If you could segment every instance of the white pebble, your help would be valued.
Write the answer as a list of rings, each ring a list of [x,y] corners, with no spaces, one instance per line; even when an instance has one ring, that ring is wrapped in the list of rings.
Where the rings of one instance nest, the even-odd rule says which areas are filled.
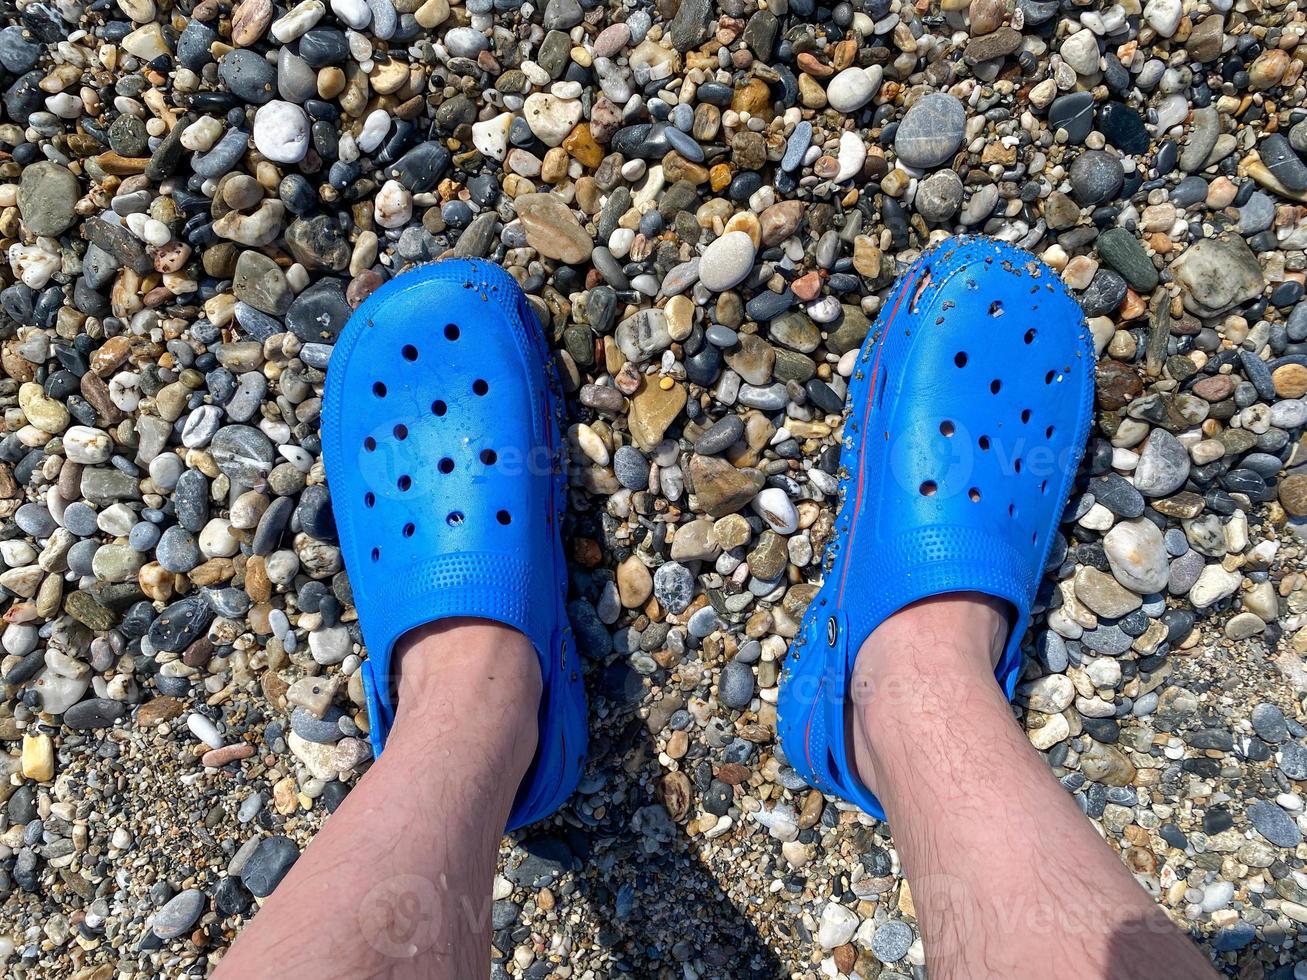
[[[367,26],[371,19],[371,11],[364,0],[331,0],[331,8],[334,14],[349,27],[358,30]]]
[[[26,245],[16,241],[8,250],[8,258],[12,270],[24,284],[33,289],[39,289],[45,286],[62,265],[59,256],[53,249],[44,248],[42,244],[50,239],[39,239],[36,245]]]
[[[304,110],[295,104],[279,100],[272,100],[259,108],[255,115],[253,133],[256,149],[268,159],[276,163],[293,164],[301,162],[307,153],[309,142],[309,120]]]
[[[859,926],[859,916],[850,909],[835,902],[829,902],[821,912],[816,938],[819,946],[824,949],[832,949],[847,944]]]
[[[862,138],[852,131],[846,131],[841,136],[837,158],[840,167],[833,181],[838,183],[851,179],[860,173],[867,155],[866,146]]]
[[[357,141],[358,148],[365,153],[370,153],[379,147],[390,129],[390,115],[383,109],[377,109],[368,115],[360,132]]]
[[[112,443],[108,435],[100,430],[87,426],[75,425],[67,429],[63,435],[64,452],[67,458],[73,462],[85,465],[94,465],[107,461],[111,454]]]
[[[192,712],[187,716],[186,725],[193,735],[212,749],[222,748],[225,743],[222,736],[213,722],[205,716],[197,712]]]
[[[491,119],[472,124],[472,139],[474,147],[483,155],[497,161],[502,161],[507,153],[509,128],[513,118],[512,114],[505,112]]]
[[[378,225],[383,228],[400,228],[408,222],[412,214],[412,195],[399,181],[388,180],[379,191],[374,202],[374,217]]]
[[[730,289],[744,280],[752,269],[756,253],[752,239],[745,231],[730,231],[715,240],[705,249],[700,262],[700,280],[707,289],[718,292]]]
[[[283,45],[298,38],[318,23],[325,14],[326,9],[321,0],[304,0],[272,23],[269,32],[273,39]]]
[[[752,507],[774,531],[785,536],[797,530],[798,518],[796,509],[784,490],[777,487],[771,487],[761,491],[752,502]]]

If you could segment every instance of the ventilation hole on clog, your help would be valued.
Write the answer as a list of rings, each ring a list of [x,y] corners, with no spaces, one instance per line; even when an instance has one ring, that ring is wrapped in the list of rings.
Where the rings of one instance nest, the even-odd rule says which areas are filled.
[[[955,365],[959,368],[965,367],[968,361],[968,354],[964,351],[960,351],[955,354],[954,361]]]
[[[993,379],[990,384],[989,389],[991,393],[996,395],[1000,392],[1002,385],[1001,379]]]
[[[1051,370],[1046,373],[1044,381],[1046,385],[1052,384],[1055,377],[1055,371]]]
[[[383,382],[378,381],[373,384],[372,389],[374,395],[379,398],[384,398],[387,393],[387,388]]]
[[[1029,328],[1024,335],[1024,343],[1028,345],[1033,342],[1037,334],[1036,328]]]
[[[405,345],[402,349],[402,355],[404,359],[411,362],[417,360],[418,354],[416,347],[410,344],[411,345]]]
[[[451,341],[457,341],[460,336],[460,328],[455,324],[449,323],[444,328],[444,336]]]
[[[365,438],[363,445],[367,452],[373,452],[377,447],[376,440],[370,436]]]
[[[887,378],[885,369],[881,368],[878,374],[876,389],[876,393],[877,409],[883,408]]]
[[[446,413],[448,409],[446,403],[442,400],[435,400],[430,407],[433,414],[439,417],[443,417]]]
[[[452,511],[447,515],[446,520],[447,524],[452,527],[459,527],[464,521],[464,514],[460,511]]]
[[[483,449],[480,453],[480,459],[482,463],[488,466],[494,464],[497,459],[497,453],[492,449]]]
[[[415,524],[410,522],[404,525],[402,533],[405,538],[412,538],[415,532]]]
[[[988,312],[991,317],[1001,317],[1003,314],[1003,307],[1001,302],[996,300],[990,304]]]
[[[406,492],[412,487],[412,478],[406,474],[400,476],[397,482],[398,489],[402,492]]]
[[[372,508],[375,504],[375,495],[370,491],[365,494],[364,499],[365,507]]]
[[[1019,474],[1022,470],[1022,459],[1018,457],[1014,460],[1013,464],[1015,472]]]
[[[928,480],[923,482],[919,487],[919,491],[921,495],[929,497],[935,495],[937,491],[937,484],[933,481]]]
[[[955,425],[949,420],[945,420],[940,423],[939,430],[942,435],[946,437],[952,437],[955,432]]]
[[[501,510],[497,512],[496,518],[499,524],[507,526],[512,522],[511,514],[506,510]]]
[[[1029,423],[1031,416],[1031,409],[1023,409],[1020,417],[1023,424]]]
[[[1050,438],[1053,436],[1055,429],[1054,425],[1049,425],[1045,431],[1045,437]]]
[[[1047,493],[1048,484],[1048,480],[1043,480],[1040,485],[1040,493]]]
[[[440,460],[438,464],[439,472],[443,474],[450,474],[455,468],[455,464],[452,458],[446,457]]]
[[[403,424],[398,424],[394,427],[393,432],[395,438],[402,441],[406,439],[408,435],[408,428]]]
[[[1008,509],[1008,513],[1010,518],[1015,518],[1017,513],[1016,507],[1014,503],[1010,503]]]
[[[488,383],[482,379],[476,379],[473,384],[473,390],[476,395],[483,396],[487,394],[488,390]]]
[[[974,503],[980,502],[981,498],[981,491],[975,487],[971,487],[968,492],[969,499]]]
[[[1031,541],[1032,545],[1037,542],[1037,532],[1032,532]]]
[[[991,445],[989,437],[985,435],[981,435],[978,440],[978,446],[983,451],[988,451]]]
[[[371,551],[371,560],[374,562],[378,561],[380,557],[380,550],[378,547],[374,547]]]

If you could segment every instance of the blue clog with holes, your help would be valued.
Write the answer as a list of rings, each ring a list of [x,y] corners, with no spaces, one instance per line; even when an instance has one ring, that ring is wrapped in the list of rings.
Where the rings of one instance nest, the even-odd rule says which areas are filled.
[[[1021,645],[1034,597],[1076,474],[1091,419],[1095,353],[1084,315],[1055,273],[1023,250],[985,237],[958,237],[926,250],[895,286],[860,353],[849,390],[850,410],[843,429],[839,514],[826,556],[824,581],[806,612],[783,668],[778,703],[778,728],[786,758],[804,779],[825,793],[847,800],[883,820],[883,806],[856,776],[844,734],[849,680],[859,647],[886,617],[914,602],[943,593],[978,592],[1005,600],[1014,610],[1012,632],[994,673],[1009,699],[1022,669]]]
[[[394,718],[392,655],[397,638],[415,627],[449,617],[479,617],[512,626],[530,639],[539,657],[543,684],[537,755],[515,799],[509,831],[544,817],[559,807],[576,787],[585,754],[587,730],[581,666],[565,610],[567,574],[559,531],[566,489],[558,381],[539,323],[516,282],[500,268],[480,260],[452,259],[421,266],[381,286],[356,310],[336,344],[329,365],[322,412],[324,459],[340,543],[369,655],[362,667],[374,753],[381,753]]]

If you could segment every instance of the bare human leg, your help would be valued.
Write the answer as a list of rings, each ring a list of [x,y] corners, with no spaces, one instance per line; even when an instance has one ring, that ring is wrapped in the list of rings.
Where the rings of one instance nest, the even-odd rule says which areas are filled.
[[[486,976],[490,940],[491,888],[498,846],[517,789],[535,753],[541,680],[537,655],[522,633],[487,621],[448,619],[411,632],[402,637],[396,721],[385,751],[333,815],[225,957],[216,974],[221,980],[294,976],[329,978],[385,977],[454,980]]]
[[[1130,874],[1055,779],[1018,726],[991,672],[1008,634],[1007,612],[1003,604],[977,594],[941,595],[906,608],[885,621],[862,645],[852,676],[851,742],[860,777],[883,802],[913,896],[931,978],[1017,978],[1031,975],[1186,980],[1217,976],[1205,957],[1171,922]]]

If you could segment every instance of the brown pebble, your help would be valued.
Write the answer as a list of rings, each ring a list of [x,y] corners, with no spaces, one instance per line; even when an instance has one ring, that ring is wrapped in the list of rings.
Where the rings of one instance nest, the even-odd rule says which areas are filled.
[[[659,783],[657,795],[674,822],[682,822],[688,814],[693,796],[690,781],[683,772],[674,771],[666,774]]]
[[[805,302],[815,299],[820,294],[822,282],[820,274],[816,271],[812,271],[796,279],[791,285],[791,290],[798,299]]]
[[[353,278],[346,289],[346,299],[350,306],[356,309],[367,297],[384,283],[382,276],[374,270],[368,269]]]
[[[1235,387],[1233,379],[1226,375],[1212,375],[1195,382],[1192,390],[1194,394],[1210,403],[1218,402],[1230,396]]]
[[[585,568],[595,568],[603,562],[603,551],[597,542],[592,539],[579,537],[573,540],[571,549],[573,558],[578,564]]]
[[[750,768],[737,763],[723,763],[717,770],[716,777],[722,782],[732,786],[742,785],[750,776]]]
[[[856,965],[857,955],[857,949],[851,944],[844,944],[832,950],[835,966],[839,973],[847,975],[851,973]]]
[[[159,696],[144,704],[138,709],[135,720],[138,727],[152,727],[161,723],[177,717],[185,710],[185,702],[178,698],[169,696]]]
[[[796,59],[798,66],[802,71],[815,78],[826,78],[834,75],[835,71],[831,66],[823,62],[814,54],[810,52],[803,52],[798,55]]]
[[[96,157],[96,164],[107,173],[115,175],[141,174],[149,163],[150,157],[125,157],[113,151],[108,151]]]
[[[204,753],[200,760],[202,765],[208,768],[218,768],[229,763],[247,758],[254,754],[254,745],[247,743],[237,743],[208,751]]]
[[[1100,407],[1109,411],[1122,408],[1139,395],[1143,389],[1142,382],[1135,370],[1126,365],[1114,360],[1104,360],[1097,367],[1097,399]]]
[[[1307,367],[1299,364],[1289,363],[1276,368],[1272,373],[1272,377],[1277,395],[1283,398],[1300,398],[1307,393]]]
[[[1307,474],[1301,473],[1294,473],[1284,477],[1279,486],[1279,500],[1286,512],[1295,517],[1307,516]]]
[[[807,829],[816,825],[821,818],[825,801],[820,791],[814,789],[809,791],[804,800],[798,817],[797,824],[800,829]]]

